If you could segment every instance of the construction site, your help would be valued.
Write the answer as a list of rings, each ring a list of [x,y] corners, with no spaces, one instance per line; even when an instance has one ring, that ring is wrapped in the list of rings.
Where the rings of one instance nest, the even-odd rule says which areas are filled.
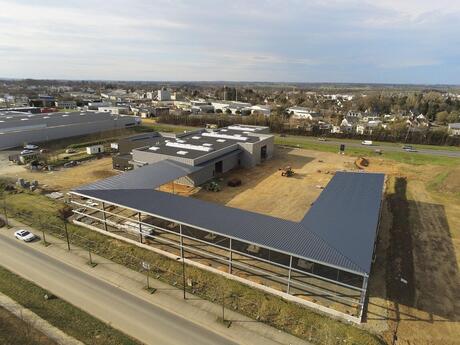
[[[154,189],[170,194],[253,212],[299,223],[338,171],[385,173],[386,180],[374,261],[367,289],[367,298],[361,325],[392,343],[395,333],[400,344],[458,344],[458,294],[460,250],[459,237],[458,167],[447,159],[440,163],[412,164],[398,162],[383,155],[364,157],[275,145],[272,158],[263,161],[250,168],[235,167],[199,186],[184,185],[175,180],[166,182]],[[65,192],[107,177],[124,175],[113,170],[111,157],[98,160],[90,160],[74,168],[48,172],[30,172],[18,166],[8,166],[3,169],[6,176],[38,181],[40,188]],[[92,229],[149,247],[173,258],[181,258],[180,234],[155,231],[153,238],[147,233],[142,233],[142,237],[130,227],[113,226],[107,221],[107,232],[102,221],[91,218],[93,212],[96,219],[102,217],[101,202],[95,198],[72,195],[83,206],[75,205],[75,210],[90,216],[75,215],[74,219],[81,217],[78,222]],[[278,292],[286,295],[288,269],[247,256],[274,255],[274,251],[266,252],[260,247],[259,254],[246,251],[241,254],[232,248],[232,277],[274,293]],[[311,276],[299,280],[316,284],[315,288],[326,289],[348,300],[345,301],[312,289],[298,286],[295,282],[289,287],[295,298],[319,305],[349,315],[359,316],[359,290],[342,286],[317,278],[316,283]],[[201,265],[229,277],[229,240],[216,236],[216,242],[222,239],[224,248],[209,245],[213,236],[193,230],[192,239],[182,236],[183,243],[182,252],[187,263]],[[111,205],[105,202],[107,219],[125,226],[127,221],[136,224],[137,212],[120,205]],[[162,221],[141,212],[141,222],[153,227]],[[240,266],[247,263],[257,269],[270,267],[269,275]],[[281,175],[290,167],[294,174],[288,178]],[[176,241],[180,244],[164,243],[163,239]],[[236,186],[228,185],[232,180],[239,180]],[[292,278],[297,279],[295,270],[291,270]],[[219,258],[209,258],[209,253]]]
[[[273,148],[267,145],[270,135],[253,133],[264,129],[244,127],[240,129],[228,128],[210,132],[195,132],[190,135],[193,142],[206,141],[203,146],[189,145],[183,136],[156,141],[154,145],[133,150],[133,161],[140,162],[139,152],[149,152],[150,162],[125,173],[73,189],[70,193],[75,215],[74,223],[110,234],[121,235],[167,255],[172,255],[189,263],[207,269],[334,316],[356,322],[362,319],[378,229],[383,189],[384,175],[355,172],[341,172],[318,169],[314,172],[320,179],[308,179],[300,169],[314,157],[292,157],[292,163],[284,161],[274,175],[281,181],[278,185],[264,179],[263,183],[269,183],[266,193],[274,193],[277,187],[285,189],[276,203],[260,195],[255,195],[250,184],[261,180],[257,173],[270,174],[270,169],[262,168],[273,154]],[[231,202],[223,202],[223,198],[244,199],[248,193],[259,200],[257,209],[246,209],[241,201],[237,209]],[[260,136],[264,139],[260,154],[250,146],[246,158],[238,156],[241,149],[232,142],[251,141],[258,144]],[[182,157],[190,151],[203,151],[212,157],[203,161],[203,154],[194,154],[189,164],[181,157],[165,155],[167,146],[186,150],[178,151]],[[215,143],[208,143],[210,138],[221,143],[228,140],[233,146],[223,145],[211,150]],[[284,186],[292,184],[292,197]],[[296,200],[294,206],[288,199],[299,199],[300,193],[302,201]],[[257,157],[259,166],[254,166],[254,153]],[[247,161],[247,168],[235,162]],[[231,166],[225,163],[227,158],[231,158]],[[209,165],[211,161],[212,172],[207,172]],[[234,132],[239,130],[243,131],[243,136]],[[286,207],[275,207],[286,202]],[[212,199],[218,194],[220,200]]]

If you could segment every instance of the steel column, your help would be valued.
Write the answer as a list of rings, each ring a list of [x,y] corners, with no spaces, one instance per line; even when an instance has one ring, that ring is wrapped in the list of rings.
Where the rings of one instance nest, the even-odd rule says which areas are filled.
[[[229,242],[229,269],[228,273],[232,274],[232,261],[233,257],[232,252],[232,240],[230,237]]]
[[[359,309],[360,307],[359,314],[359,318],[361,322],[362,320],[362,319],[364,311],[366,297],[367,291],[368,280],[368,276],[363,276],[363,282],[362,289],[363,289],[361,293],[360,302]]]
[[[288,276],[287,289],[287,293],[290,294],[291,275],[292,263],[292,254],[290,257],[289,267]]]
[[[103,217],[104,227],[105,231],[108,231],[106,219],[105,207],[105,203],[103,201],[102,203],[102,211]]]
[[[138,217],[139,229],[140,243],[143,243],[142,230],[141,218],[141,214],[142,213],[138,212]]]
[[[184,258],[183,241],[182,230],[182,226],[183,225],[179,224],[180,234],[180,254],[181,258]]]

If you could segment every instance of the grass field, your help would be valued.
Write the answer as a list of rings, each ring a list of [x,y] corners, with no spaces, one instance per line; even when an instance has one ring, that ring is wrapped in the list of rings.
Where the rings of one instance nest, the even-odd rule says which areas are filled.
[[[305,339],[312,337],[312,342],[318,344],[325,344],[328,339],[339,339],[347,344],[373,345],[382,344],[381,340],[376,336],[366,331],[315,313],[295,303],[289,303],[277,297],[249,287],[234,281],[227,280],[215,274],[190,266],[187,270],[187,275],[194,283],[194,294],[219,304],[223,291],[227,292],[226,304],[231,308],[248,316]],[[71,240],[75,245],[86,246],[90,240],[94,251],[100,255],[135,270],[139,270],[141,261],[150,262],[152,267],[156,269],[155,275],[160,279],[175,286],[180,286],[182,268],[179,262],[166,258],[151,251],[108,237],[85,228],[69,224],[69,231]],[[42,226],[45,231],[54,231],[49,224],[62,227],[62,222],[54,215],[61,204],[40,195],[26,192],[7,195],[7,205],[10,216],[20,215],[27,218],[34,227]]]
[[[14,315],[7,310],[0,307],[0,344],[15,345],[57,345],[57,343],[45,336],[45,335],[34,329],[33,325],[27,323]]]
[[[378,147],[372,147],[368,148],[362,147],[347,147],[345,151],[346,155],[357,156],[383,157],[387,159],[402,163],[416,165],[431,164],[436,165],[451,166],[460,165],[460,158],[455,158],[422,154],[415,154],[403,152],[395,152],[387,151],[380,155],[373,151]],[[311,150],[326,152],[338,152],[338,148],[337,144],[318,143],[304,137],[283,137],[275,136],[275,144],[280,145],[301,148]]]
[[[58,298],[53,298],[45,301],[43,297],[46,291],[33,283],[20,277],[0,266],[0,291],[6,295],[13,299],[26,308],[32,311],[53,325],[61,330],[86,344],[101,345],[140,345],[140,343],[129,337],[117,330],[68,303]],[[31,343],[17,343],[20,344],[33,344]]]

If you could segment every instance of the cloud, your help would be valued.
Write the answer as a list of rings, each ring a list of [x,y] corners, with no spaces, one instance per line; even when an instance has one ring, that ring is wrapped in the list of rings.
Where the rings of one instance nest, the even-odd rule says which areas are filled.
[[[426,82],[443,80],[452,83],[459,83],[458,74],[449,72],[458,68],[460,53],[460,33],[457,24],[460,17],[460,1],[394,0],[309,0],[259,0],[249,1],[199,0],[195,1],[143,0],[100,2],[88,0],[43,0],[39,2],[24,0],[0,0],[0,77],[70,78],[75,79],[206,80],[343,81],[370,82],[374,81],[397,82],[419,81]]]

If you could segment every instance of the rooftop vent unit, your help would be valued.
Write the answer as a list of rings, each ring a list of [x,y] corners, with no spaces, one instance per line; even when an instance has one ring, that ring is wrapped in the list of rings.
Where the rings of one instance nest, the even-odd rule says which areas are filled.
[[[213,149],[209,147],[196,145],[188,144],[184,143],[172,142],[168,142],[167,144],[166,142],[166,146],[171,147],[181,148],[186,149],[199,151],[208,152],[212,151]]]
[[[179,155],[185,155],[189,152],[187,151],[180,150],[180,151],[175,152]]]
[[[253,132],[257,131],[258,128],[254,128],[241,126],[230,126],[227,128],[233,130],[237,130]]]
[[[160,149],[160,148],[155,146],[151,146],[150,148],[149,146],[149,150],[154,151],[156,151]]]
[[[227,139],[237,140],[240,141],[244,141],[248,140],[248,137],[238,136],[231,135],[221,134],[214,132],[208,132],[201,134],[204,136],[216,138]]]

